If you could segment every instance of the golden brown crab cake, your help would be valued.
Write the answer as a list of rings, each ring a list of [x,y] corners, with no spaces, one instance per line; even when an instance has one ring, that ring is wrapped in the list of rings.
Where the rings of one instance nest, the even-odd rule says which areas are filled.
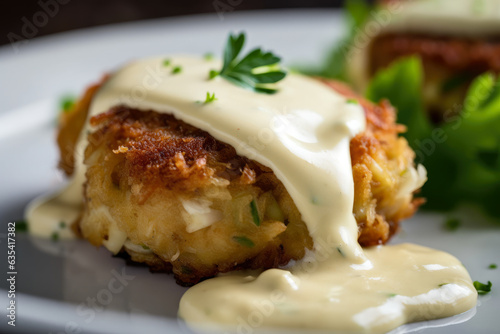
[[[179,283],[189,285],[216,274],[242,268],[263,269],[284,265],[292,259],[300,259],[313,245],[305,224],[288,192],[270,169],[254,161],[238,155],[233,147],[217,140],[205,132],[181,121],[170,115],[118,106],[89,120],[98,130],[88,135],[89,143],[85,153],[86,181],[84,188],[84,208],[78,226],[82,236],[97,246],[104,245],[113,252],[126,251],[134,261],[147,263],[154,270],[173,271]],[[351,155],[355,188],[354,215],[358,223],[360,243],[364,246],[386,243],[397,230],[399,221],[413,214],[422,200],[413,198],[413,192],[420,187],[423,176],[418,174],[413,163],[414,154],[404,139],[397,136],[405,128],[396,124],[394,110],[386,101],[376,106],[356,96],[347,86],[334,82],[324,82],[344,96],[356,99],[364,106],[367,122],[367,130],[351,140]],[[72,125],[67,121],[61,130]],[[87,112],[76,108],[74,112]]]

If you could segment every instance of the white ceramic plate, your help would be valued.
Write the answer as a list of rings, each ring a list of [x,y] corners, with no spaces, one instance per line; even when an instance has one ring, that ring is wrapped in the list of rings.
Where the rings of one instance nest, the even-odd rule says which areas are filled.
[[[57,153],[54,141],[56,112],[59,98],[66,93],[79,94],[86,85],[95,81],[105,72],[131,59],[155,54],[219,52],[229,31],[245,30],[249,37],[249,46],[262,45],[283,56],[286,64],[317,64],[343,30],[340,14],[332,10],[291,10],[242,13],[213,14],[142,22],[89,29],[36,39],[18,46],[18,52],[11,46],[0,47],[0,221],[4,223],[21,218],[26,204],[37,195],[55,190],[63,185],[64,179],[56,169]],[[124,260],[112,257],[105,249],[98,250],[81,240],[60,242],[31,238],[26,235],[18,235],[16,240],[17,260],[16,302],[17,308],[16,328],[8,326],[6,316],[7,282],[0,279],[0,297],[2,309],[0,316],[0,332],[37,333],[175,333],[186,330],[176,317],[178,302],[185,289],[176,285],[172,276],[161,274],[151,274],[146,267],[126,266]],[[406,326],[394,331],[398,333],[422,330],[426,333],[498,333],[500,301],[500,270],[487,270],[489,263],[500,263],[500,226],[488,222],[473,211],[465,209],[455,214],[461,217],[464,225],[455,233],[444,231],[441,226],[445,217],[437,214],[420,213],[403,225],[404,230],[393,242],[412,242],[448,251],[458,257],[469,270],[474,280],[493,282],[493,293],[480,297],[477,309],[457,317]],[[7,273],[6,224],[2,224],[0,243],[0,268]]]

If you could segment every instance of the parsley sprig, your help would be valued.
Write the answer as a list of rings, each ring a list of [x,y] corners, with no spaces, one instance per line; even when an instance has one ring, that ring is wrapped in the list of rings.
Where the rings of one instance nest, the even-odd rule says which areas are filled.
[[[474,281],[473,284],[476,289],[478,293],[478,294],[483,295],[489,293],[491,290],[492,285],[491,281],[488,281],[487,284],[482,283],[478,281]]]
[[[224,61],[222,69],[218,72],[214,70],[210,71],[209,76],[211,80],[218,75],[234,84],[260,93],[273,94],[278,91],[274,84],[282,79],[286,76],[286,72],[282,71],[279,65],[281,58],[270,52],[265,52],[258,48],[251,51],[245,56],[240,59],[238,57],[245,43],[245,32],[237,35],[230,34],[224,52]]]
[[[215,93],[210,94],[210,92],[208,92],[207,91],[205,100],[204,102],[198,101],[198,103],[200,103],[207,104],[215,101],[218,100],[215,96]]]

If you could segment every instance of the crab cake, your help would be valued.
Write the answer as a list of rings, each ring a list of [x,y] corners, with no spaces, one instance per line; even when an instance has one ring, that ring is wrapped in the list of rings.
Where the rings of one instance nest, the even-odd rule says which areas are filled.
[[[397,60],[408,56],[417,56],[421,59],[424,71],[424,86],[423,95],[430,118],[438,123],[458,112],[459,106],[462,104],[468,88],[473,79],[486,72],[500,73],[500,44],[499,39],[500,20],[495,1],[486,2],[479,4],[473,0],[460,1],[452,4],[446,1],[404,0],[381,0],[378,13],[372,15],[373,20],[368,21],[356,41],[367,38],[363,45],[354,43],[352,47],[353,60],[348,62],[348,70],[350,78],[360,91],[363,91],[371,77]],[[377,27],[379,33],[372,35],[372,27]],[[388,14],[391,18],[386,21],[379,21]],[[446,6],[454,6],[453,11]]]
[[[114,253],[128,253],[133,261],[146,263],[152,270],[173,272],[179,284],[191,285],[220,273],[243,268],[262,269],[281,266],[303,257],[306,249],[312,249],[313,243],[300,213],[286,189],[270,168],[236,153],[235,148],[214,138],[210,134],[165,113],[158,113],[153,110],[139,110],[120,105],[89,119],[96,130],[88,133],[84,162],[86,168],[83,211],[75,226],[81,236],[97,246],[104,245]],[[354,206],[353,213],[358,225],[359,241],[362,246],[384,244],[397,230],[401,220],[412,215],[423,200],[414,198],[413,194],[422,184],[426,174],[421,169],[417,170],[413,162],[414,154],[404,138],[398,136],[405,128],[396,124],[394,110],[387,101],[375,105],[359,97],[343,84],[327,81],[323,82],[342,95],[357,101],[362,105],[366,116],[366,130],[353,138],[350,147],[354,184]],[[68,174],[72,174],[75,158],[71,153],[75,148],[76,142],[71,135],[82,131],[93,95],[99,88],[94,85],[62,121],[58,139],[61,153],[61,165]]]

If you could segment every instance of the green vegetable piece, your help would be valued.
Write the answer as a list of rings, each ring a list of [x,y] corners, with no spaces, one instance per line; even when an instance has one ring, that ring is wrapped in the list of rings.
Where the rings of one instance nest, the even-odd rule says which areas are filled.
[[[171,73],[173,74],[177,74],[181,72],[182,71],[182,67],[180,66],[176,66],[172,69]]]
[[[398,112],[398,122],[408,126],[407,132],[404,135],[411,146],[415,144],[417,139],[430,137],[432,127],[425,115],[423,103],[421,95],[423,79],[423,70],[420,60],[416,57],[410,57],[395,62],[389,67],[378,72],[370,83],[366,93],[367,98],[377,103],[383,99],[388,99]]]
[[[245,247],[251,248],[255,246],[254,242],[248,238],[244,236],[235,236],[231,239],[239,244]]]
[[[209,78],[210,80],[218,76],[219,74],[219,72],[215,70],[210,70],[209,74]]]
[[[51,236],[51,239],[54,241],[58,241],[59,239],[59,233],[57,232],[53,232]]]
[[[61,98],[60,105],[60,110],[63,112],[68,112],[72,110],[76,103],[76,98],[73,96],[69,96],[69,95]]]
[[[62,229],[64,229],[66,227],[66,223],[63,221],[62,220],[59,224],[59,228]]]
[[[497,269],[497,265],[495,264],[490,264],[488,268],[491,269]]]
[[[168,66],[171,64],[171,60],[169,59],[164,59],[163,62],[163,66],[167,67]]]
[[[445,229],[451,231],[456,231],[461,225],[461,223],[459,219],[455,218],[450,218],[445,221],[444,226]]]
[[[260,226],[261,225],[261,221],[260,219],[256,201],[254,200],[253,199],[250,203],[250,209],[253,221],[256,226]]]
[[[15,231],[18,232],[24,232],[28,231],[28,224],[27,222],[23,220],[20,220],[15,222]]]
[[[206,94],[206,98],[204,102],[203,103],[203,104],[207,104],[215,101],[218,100],[215,96],[215,93],[210,94],[208,91]]]
[[[489,280],[487,284],[482,283],[478,281],[474,281],[473,284],[479,295],[483,295],[489,293],[491,290],[492,284]]]

